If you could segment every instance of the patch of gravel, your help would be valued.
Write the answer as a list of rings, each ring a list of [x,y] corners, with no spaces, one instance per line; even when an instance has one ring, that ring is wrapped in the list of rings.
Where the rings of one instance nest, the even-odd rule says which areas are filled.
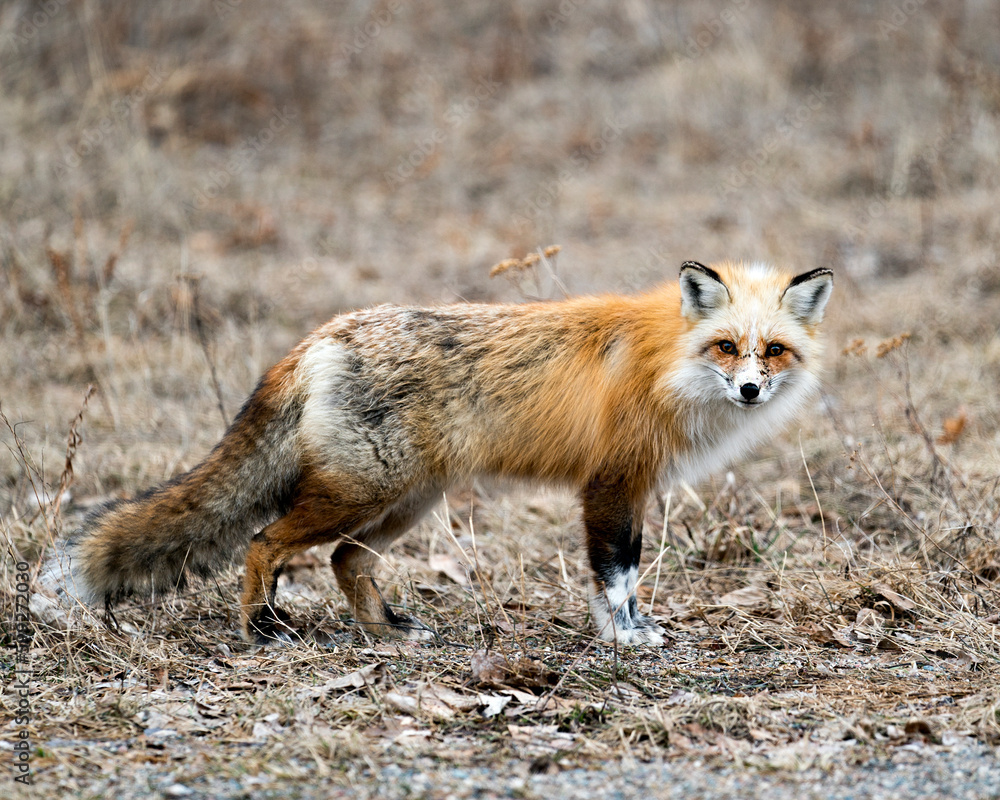
[[[624,767],[618,764],[603,771],[576,769],[550,774],[530,775],[522,762],[509,763],[509,771],[477,768],[471,769],[386,767],[377,778],[370,797],[391,798],[423,797],[452,799],[501,797],[577,799],[600,798],[627,800],[649,797],[718,800],[745,800],[750,797],[777,800],[857,800],[868,797],[880,800],[911,800],[948,798],[952,800],[983,800],[1000,797],[1000,754],[993,749],[968,749],[928,757],[917,752],[848,767],[839,765],[828,772],[812,769],[801,772],[762,772],[736,767],[712,767],[698,761],[677,761]],[[367,797],[360,790],[357,797]]]
[[[85,796],[145,797],[180,798],[288,798],[295,800],[424,798],[428,800],[482,800],[511,797],[526,800],[589,800],[593,798],[628,800],[651,797],[690,800],[746,800],[751,797],[777,800],[1000,800],[1000,750],[972,745],[945,750],[925,748],[895,751],[889,756],[855,764],[837,764],[826,770],[778,771],[761,770],[740,765],[712,766],[699,759],[682,759],[658,763],[609,763],[605,769],[569,769],[538,774],[539,762],[511,759],[494,767],[460,767],[421,757],[372,770],[370,766],[331,775],[284,779],[265,775],[237,777],[207,774],[183,783],[154,768],[139,768],[130,777],[98,780],[86,787]]]

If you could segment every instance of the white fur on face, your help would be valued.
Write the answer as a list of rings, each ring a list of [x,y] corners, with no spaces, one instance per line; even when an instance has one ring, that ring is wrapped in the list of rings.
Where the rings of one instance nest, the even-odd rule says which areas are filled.
[[[744,455],[755,445],[772,437],[793,419],[810,401],[820,385],[815,368],[819,355],[819,343],[793,312],[782,306],[781,291],[773,279],[775,274],[766,264],[754,263],[745,270],[751,281],[759,279],[762,283],[754,285],[742,280],[732,287],[731,302],[703,317],[686,336],[685,350],[672,369],[661,377],[659,387],[665,403],[674,410],[688,445],[679,453],[668,453],[668,467],[663,477],[670,481],[680,479],[693,483]],[[742,343],[743,350],[732,374],[711,358],[711,347],[723,338]],[[770,372],[762,347],[773,340],[794,349],[796,359],[779,372]],[[759,393],[752,403],[745,402],[739,387],[749,383],[759,387]]]
[[[777,431],[782,430],[809,402],[818,388],[818,380],[806,370],[786,370],[770,379],[770,392],[766,401],[752,405],[734,403],[722,389],[719,376],[707,375],[701,364],[691,364],[677,371],[672,382],[677,393],[692,400],[683,416],[688,448],[680,454],[673,454],[670,463],[668,479],[679,479],[694,483],[744,456],[754,446],[773,437]]]

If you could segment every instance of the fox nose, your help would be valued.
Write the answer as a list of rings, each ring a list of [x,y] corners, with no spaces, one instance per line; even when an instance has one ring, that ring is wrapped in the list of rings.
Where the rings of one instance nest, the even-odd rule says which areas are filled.
[[[748,401],[757,398],[760,392],[760,389],[758,385],[751,383],[745,383],[740,388],[741,395]]]

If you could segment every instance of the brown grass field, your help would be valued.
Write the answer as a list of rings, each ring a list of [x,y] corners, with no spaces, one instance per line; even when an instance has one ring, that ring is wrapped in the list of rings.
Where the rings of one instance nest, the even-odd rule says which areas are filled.
[[[862,765],[1000,748],[1000,213],[1000,3],[630,2],[265,3],[260,0],[110,4],[82,0],[19,1],[0,7],[0,490],[3,796],[291,796],[321,784],[324,796],[447,796],[418,777],[431,767],[519,777],[518,796],[537,797],[533,777],[663,762],[817,780]],[[679,486],[648,509],[640,602],[663,620],[671,639],[663,649],[616,649],[590,640],[578,504],[558,491],[469,486],[448,496],[387,558],[382,589],[440,633],[430,645],[371,641],[353,625],[321,551],[295,560],[278,590],[301,627],[302,644],[281,650],[250,647],[237,635],[238,569],[172,597],[121,605],[115,629],[55,610],[33,589],[32,638],[17,650],[18,563],[35,567],[96,503],[140,491],[196,464],[214,444],[260,374],[312,328],[337,312],[380,302],[433,303],[634,290],[675,279],[682,260],[765,259],[795,270],[834,268],[824,392],[813,409],[750,459],[698,486]],[[492,265],[555,245],[562,251],[492,279]],[[16,773],[19,737],[28,737],[33,788],[5,781]],[[15,667],[31,667],[28,714],[20,714]],[[507,791],[487,780],[468,796],[494,797]]]

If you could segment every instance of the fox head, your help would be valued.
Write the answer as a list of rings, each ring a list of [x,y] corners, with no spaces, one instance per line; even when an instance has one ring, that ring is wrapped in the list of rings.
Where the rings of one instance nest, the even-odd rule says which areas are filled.
[[[762,264],[742,265],[726,263],[710,268],[696,262],[684,262],[680,272],[681,312],[689,326],[685,364],[674,376],[674,388],[691,398],[706,401],[723,399],[749,412],[782,399],[797,404],[817,386],[819,347],[817,332],[833,287],[832,271],[821,267],[794,277]]]

